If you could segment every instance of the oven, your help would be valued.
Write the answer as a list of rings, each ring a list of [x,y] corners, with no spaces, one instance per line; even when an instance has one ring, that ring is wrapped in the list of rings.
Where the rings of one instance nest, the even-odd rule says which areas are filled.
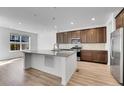
[[[77,60],[80,61],[81,53],[81,47],[77,46],[70,48],[73,49],[77,54]]]
[[[81,51],[77,51],[77,60],[80,61],[81,53]]]

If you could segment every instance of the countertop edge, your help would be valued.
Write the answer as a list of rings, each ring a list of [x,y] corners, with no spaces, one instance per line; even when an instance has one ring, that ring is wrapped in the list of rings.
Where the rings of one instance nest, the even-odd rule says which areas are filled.
[[[74,53],[76,53],[76,52],[72,51],[72,53],[69,53],[69,54],[65,53],[65,56],[64,53],[62,53],[60,52],[60,54],[57,55],[56,54],[47,54],[47,53],[42,53],[42,52],[34,52],[34,51],[22,51],[23,53],[28,53],[28,54],[31,54],[32,53],[32,54],[39,54],[39,55],[50,55],[50,56],[58,56],[58,57],[68,57],[74,54]],[[67,52],[67,51],[66,51]],[[54,53],[54,52],[53,53]]]

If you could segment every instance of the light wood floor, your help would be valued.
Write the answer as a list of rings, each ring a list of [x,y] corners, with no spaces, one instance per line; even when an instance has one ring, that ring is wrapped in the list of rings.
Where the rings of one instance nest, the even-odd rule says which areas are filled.
[[[17,58],[19,59],[9,60],[5,61],[5,64],[1,64],[4,63],[0,61],[0,85],[13,86],[20,86],[18,85],[25,86],[60,86],[60,83],[61,79],[57,77],[40,71],[33,69],[32,68],[24,71],[23,68],[24,63],[22,58]],[[115,79],[114,79],[110,73],[110,71],[107,65],[95,63],[85,62],[78,62],[78,66],[79,72],[75,72],[72,77],[67,86],[102,86],[115,85],[113,86],[119,85]]]

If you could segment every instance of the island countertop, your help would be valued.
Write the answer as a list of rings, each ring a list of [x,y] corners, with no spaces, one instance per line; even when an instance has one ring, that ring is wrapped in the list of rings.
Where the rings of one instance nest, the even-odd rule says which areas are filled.
[[[67,57],[75,53],[75,51],[66,51],[62,50],[58,51],[46,50],[26,50],[21,52],[28,53],[36,54],[47,55],[56,56],[63,57]]]

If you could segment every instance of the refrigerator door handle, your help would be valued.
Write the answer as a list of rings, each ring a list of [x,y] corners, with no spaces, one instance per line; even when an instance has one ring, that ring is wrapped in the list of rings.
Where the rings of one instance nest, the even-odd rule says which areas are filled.
[[[112,48],[113,46],[113,38],[111,38],[110,47],[111,45],[110,54],[111,59],[114,59],[113,54]]]

